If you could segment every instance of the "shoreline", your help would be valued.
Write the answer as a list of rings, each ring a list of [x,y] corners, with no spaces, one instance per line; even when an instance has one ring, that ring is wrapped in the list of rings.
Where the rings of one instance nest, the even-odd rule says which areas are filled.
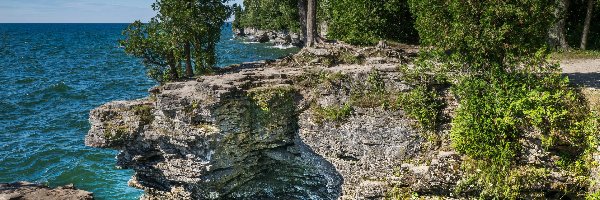
[[[287,31],[260,30],[255,28],[251,28],[235,29],[232,28],[234,33],[235,37],[241,39],[254,43],[271,43],[275,46],[285,46],[302,47],[303,45],[302,39],[301,39],[299,34]]]

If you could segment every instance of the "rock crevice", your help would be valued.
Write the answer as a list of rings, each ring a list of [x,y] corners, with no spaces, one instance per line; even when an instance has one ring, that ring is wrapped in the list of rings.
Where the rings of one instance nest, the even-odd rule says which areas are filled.
[[[440,142],[433,141],[415,126],[415,121],[407,118],[401,108],[393,108],[398,94],[412,89],[403,80],[400,65],[409,64],[415,53],[414,48],[402,49],[387,46],[358,49],[341,45],[316,49],[306,49],[294,56],[272,61],[243,64],[222,69],[219,74],[182,82],[170,83],[150,89],[151,97],[139,100],[111,102],[93,110],[90,115],[91,128],[86,139],[86,145],[120,150],[117,160],[118,166],[135,170],[129,185],[146,190],[142,199],[367,199],[402,198],[415,192],[423,196],[442,196],[447,199],[469,197],[453,193],[463,178],[461,166],[464,158],[452,150],[446,130],[439,133]],[[526,191],[532,193],[561,193],[559,186],[572,184],[572,179],[549,161],[542,160],[537,166],[547,166],[553,177],[537,183]]]

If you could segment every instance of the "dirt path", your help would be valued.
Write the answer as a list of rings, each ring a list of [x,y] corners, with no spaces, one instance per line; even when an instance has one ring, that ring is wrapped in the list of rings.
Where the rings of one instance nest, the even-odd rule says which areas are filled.
[[[560,62],[561,66],[563,69],[563,73],[569,77],[572,83],[582,85],[586,87],[590,87],[600,89],[600,59],[578,59],[576,60],[564,60]]]

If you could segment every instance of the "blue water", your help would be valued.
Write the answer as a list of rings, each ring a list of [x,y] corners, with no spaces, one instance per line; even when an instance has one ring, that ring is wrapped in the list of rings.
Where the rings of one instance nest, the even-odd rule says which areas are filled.
[[[105,103],[116,100],[130,100],[147,96],[147,89],[156,84],[145,76],[145,69],[138,59],[126,55],[122,49],[118,47],[117,40],[121,38],[120,32],[127,24],[0,24],[0,182],[26,181],[44,183],[55,186],[73,183],[76,187],[94,192],[96,199],[136,199],[141,195],[141,191],[128,187],[127,182],[133,172],[129,170],[122,170],[115,167],[115,159],[116,151],[84,147],[84,138],[89,128],[88,115],[90,110]],[[261,44],[246,44],[232,38],[230,24],[223,28],[221,42],[218,46],[219,66],[236,63],[281,57],[297,51],[297,49],[280,50]]]

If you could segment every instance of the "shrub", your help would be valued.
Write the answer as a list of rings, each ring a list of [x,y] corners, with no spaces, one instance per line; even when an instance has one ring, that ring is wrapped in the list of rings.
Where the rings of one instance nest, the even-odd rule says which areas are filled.
[[[523,175],[519,169],[525,166],[517,160],[521,150],[520,139],[527,135],[540,137],[547,149],[560,157],[566,170],[575,170],[577,174],[586,174],[588,153],[598,128],[592,122],[590,112],[576,89],[569,87],[568,79],[561,77],[558,66],[547,63],[545,43],[547,28],[553,23],[552,14],[555,1],[536,0],[506,1],[410,0],[410,6],[416,17],[416,26],[424,46],[430,46],[422,54],[416,65],[415,69],[428,72],[434,76],[418,76],[414,78],[421,83],[446,81],[453,84],[452,91],[459,101],[459,106],[452,122],[451,137],[453,146],[458,152],[466,154],[471,160],[463,163],[466,170],[464,183],[470,188],[479,189],[481,198],[490,199],[512,199],[519,198],[522,187],[529,186],[524,183],[528,177],[537,177],[543,179],[543,174],[537,170],[525,170]],[[440,72],[446,73],[441,76],[435,76]]]
[[[323,107],[316,105],[311,106],[313,109],[313,113],[315,116],[314,120],[318,123],[323,123],[324,121],[341,122],[350,117],[353,111],[353,110],[350,104],[347,103],[342,106],[335,106]]]
[[[153,107],[149,105],[137,105],[139,106],[134,106],[133,109],[134,114],[140,117],[140,121],[142,125],[147,125],[151,124],[154,120],[154,116],[152,113]]]
[[[358,84],[353,88],[352,88],[350,97],[352,105],[364,108],[376,108],[378,107],[386,109],[397,109],[397,105],[394,102],[396,98],[397,94],[393,94],[385,89],[385,83],[379,72],[375,69],[371,70],[366,79],[366,84]]]
[[[436,91],[426,87],[427,86],[418,86],[409,92],[401,94],[398,100],[399,107],[403,108],[407,115],[412,118],[418,121],[420,126],[424,129],[428,131],[435,131],[438,126],[442,120],[442,110],[445,105],[443,100],[439,97]]]

